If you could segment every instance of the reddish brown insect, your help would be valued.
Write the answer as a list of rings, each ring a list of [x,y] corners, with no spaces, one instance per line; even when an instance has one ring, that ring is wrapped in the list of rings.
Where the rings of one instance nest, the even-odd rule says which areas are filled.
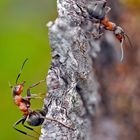
[[[35,111],[30,109],[30,100],[33,98],[38,98],[37,94],[36,96],[32,96],[30,92],[30,89],[36,86],[45,81],[46,80],[39,81],[38,83],[34,84],[27,89],[27,95],[26,97],[22,97],[23,88],[25,83],[25,81],[21,82],[23,83],[18,83],[18,80],[21,74],[23,68],[25,64],[28,60],[29,59],[25,59],[25,61],[23,63],[19,73],[16,79],[16,85],[14,86],[9,86],[12,88],[12,92],[14,103],[18,106],[20,111],[22,112],[23,116],[21,119],[16,122],[13,126],[14,129],[21,133],[29,136],[32,137],[36,138],[36,137],[31,135],[26,132],[21,130],[16,127],[18,125],[21,123],[25,128],[30,129],[30,130],[36,132],[34,133],[40,134],[37,132],[32,128],[26,125],[25,124],[26,121],[29,125],[34,126],[38,126],[42,124],[44,120],[45,116],[47,112],[47,109],[43,110],[37,110]]]
[[[39,98],[39,96],[35,94],[31,94],[30,91],[30,89],[38,85],[43,82],[45,82],[45,80],[42,80],[35,84],[34,84],[27,89],[27,95],[26,97],[22,97],[23,88],[25,83],[25,81],[21,82],[23,83],[18,83],[18,80],[21,74],[23,68],[25,64],[28,60],[29,59],[25,59],[25,61],[23,63],[19,73],[16,79],[16,85],[14,86],[9,85],[12,89],[12,93],[14,102],[18,107],[22,113],[23,115],[24,116],[13,125],[13,128],[19,132],[28,136],[38,139],[38,138],[32,135],[28,134],[28,133],[17,128],[17,124],[18,126],[20,123],[26,128],[30,130],[36,132],[34,133],[40,134],[37,132],[32,128],[26,125],[25,124],[26,121],[30,126],[39,126],[43,123],[45,119],[52,121],[54,121],[70,129],[73,129],[56,120],[50,118],[46,118],[46,114],[47,114],[48,109],[45,105],[44,109],[35,110],[31,110],[30,105],[31,105],[30,100],[33,98]]]
[[[100,23],[103,25],[104,29],[108,30],[113,32],[115,36],[121,44],[121,53],[122,51],[121,61],[123,60],[124,54],[123,47],[123,43],[125,39],[125,36],[128,40],[131,47],[132,46],[131,42],[129,38],[122,28],[119,26],[118,26],[114,23],[110,21],[109,20],[106,16],[106,15],[110,10],[112,8],[110,8],[106,6],[107,2],[108,1],[105,0],[101,1],[95,1],[94,4],[94,9],[91,4],[89,7],[81,6],[89,13],[89,17],[85,16],[86,15],[82,8],[81,9],[80,5],[76,4],[79,8],[81,11],[83,15],[87,20],[91,20],[91,22],[93,18],[100,20]]]
[[[89,9],[87,11],[90,13],[92,18],[94,18],[99,19],[101,24],[103,25],[105,29],[113,32],[115,36],[121,44],[121,50],[122,54],[121,57],[121,61],[123,60],[124,54],[123,47],[123,43],[125,39],[125,36],[128,40],[131,47],[132,46],[131,42],[129,38],[122,28],[119,26],[118,26],[114,23],[110,21],[109,20],[106,16],[106,15],[110,10],[110,8],[106,6],[107,1],[105,0],[101,2],[97,2],[95,5],[95,7],[93,10],[90,6]]]

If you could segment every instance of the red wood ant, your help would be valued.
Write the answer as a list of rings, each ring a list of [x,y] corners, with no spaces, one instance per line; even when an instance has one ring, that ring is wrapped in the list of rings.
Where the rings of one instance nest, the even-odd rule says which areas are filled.
[[[125,37],[127,38],[130,45],[132,47],[131,41],[130,40],[128,36],[120,26],[118,26],[114,23],[110,21],[109,20],[106,16],[106,15],[110,10],[112,8],[110,8],[106,6],[107,2],[108,1],[104,0],[102,1],[98,1],[94,2],[94,7],[93,9],[92,5],[90,5],[87,7],[83,6],[89,14],[89,16],[88,18],[86,14],[86,17],[84,13],[86,12],[79,6],[81,5],[76,4],[79,8],[81,11],[83,15],[87,20],[91,20],[91,22],[94,17],[96,19],[101,21],[99,22],[103,25],[104,29],[108,30],[113,32],[115,36],[121,44],[121,53],[122,53],[121,57],[121,61],[123,60],[124,54],[123,47],[123,43],[125,39]]]
[[[16,127],[18,125],[21,123],[24,127],[30,130],[36,132],[34,133],[40,134],[32,128],[26,125],[25,124],[26,121],[30,126],[38,126],[42,124],[44,120],[45,116],[47,113],[47,109],[45,110],[35,110],[35,111],[30,109],[30,104],[31,106],[30,99],[39,97],[37,96],[32,96],[30,92],[30,89],[36,86],[45,81],[46,80],[39,81],[38,83],[34,84],[27,89],[27,95],[26,97],[22,97],[21,94],[23,91],[23,89],[25,82],[24,80],[22,83],[18,84],[18,80],[21,74],[23,68],[25,64],[28,60],[28,57],[23,63],[19,73],[16,79],[16,85],[14,86],[9,86],[12,88],[12,92],[14,103],[18,106],[20,110],[23,114],[23,117],[14,124],[13,127],[14,129],[21,133],[29,136],[32,137],[36,138],[36,137],[31,135],[26,132],[21,130]]]
[[[112,8],[110,8],[106,6],[107,2],[108,1],[104,0],[100,2],[96,2],[95,4],[95,8],[93,9],[92,7],[88,7],[87,11],[91,16],[91,18],[95,18],[100,20],[100,22],[104,27],[106,30],[113,31],[114,34],[118,41],[120,42],[121,46],[121,54],[122,52],[121,58],[120,60],[122,61],[124,57],[123,44],[123,43],[125,39],[125,37],[127,38],[130,46],[132,47],[131,41],[130,40],[128,36],[120,26],[118,26],[114,23],[110,21],[109,20],[106,16],[106,15],[110,10]]]
[[[38,83],[34,84],[27,89],[27,95],[26,97],[22,97],[21,94],[23,91],[23,89],[25,82],[24,80],[22,83],[18,84],[18,80],[21,74],[23,68],[25,64],[28,60],[29,59],[25,59],[25,61],[23,63],[19,73],[16,79],[16,84],[17,85],[13,86],[10,85],[11,89],[12,87],[12,92],[14,103],[18,106],[20,110],[23,114],[23,117],[14,124],[13,127],[14,129],[23,134],[37,139],[38,138],[34,136],[29,134],[28,133],[17,128],[17,124],[18,126],[20,123],[26,128],[30,130],[36,132],[34,133],[40,134],[32,128],[26,125],[25,124],[26,121],[30,126],[39,126],[43,123],[45,119],[52,121],[54,121],[68,128],[71,128],[56,120],[49,118],[47,118],[45,117],[47,113],[48,109],[47,107],[44,107],[44,109],[36,110],[31,110],[30,105],[31,105],[30,101],[32,98],[36,98],[40,97],[35,94],[37,96],[33,96],[30,92],[30,89],[36,86],[45,81],[46,80],[39,81]]]

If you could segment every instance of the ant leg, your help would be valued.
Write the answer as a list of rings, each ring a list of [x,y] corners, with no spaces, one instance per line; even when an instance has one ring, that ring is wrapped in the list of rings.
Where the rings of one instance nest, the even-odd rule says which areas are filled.
[[[47,80],[42,80],[38,82],[29,87],[29,89],[30,89],[40,84],[41,83],[46,81]]]
[[[23,120],[22,123],[23,126],[28,129],[38,134],[39,136],[40,134],[32,128],[24,124],[26,120]]]
[[[26,133],[26,132],[16,128],[17,125],[21,123],[24,123],[26,119],[26,117],[24,117],[22,118],[16,122],[13,126],[14,129],[19,132],[30,137],[32,137],[36,139],[39,139],[36,137],[31,135]]]
[[[39,81],[39,82],[34,84],[27,89],[27,100],[30,100],[31,98],[31,96],[30,89],[40,84],[41,83],[46,81],[47,80],[43,80]]]
[[[39,98],[37,99],[42,99],[41,95],[42,96],[45,96],[47,94],[45,93],[40,93],[36,94],[32,94],[29,96],[25,98],[28,99],[34,99]]]
[[[56,122],[59,124],[63,125],[65,127],[74,131],[76,130],[70,126],[68,126],[62,123],[61,122],[51,118],[45,117],[44,118],[44,119]]]

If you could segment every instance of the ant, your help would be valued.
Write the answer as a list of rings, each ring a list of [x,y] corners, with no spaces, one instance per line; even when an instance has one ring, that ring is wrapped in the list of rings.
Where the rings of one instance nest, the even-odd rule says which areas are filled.
[[[17,128],[16,126],[20,124],[20,123],[26,128],[32,131],[33,131],[39,135],[39,133],[32,128],[26,125],[25,124],[26,121],[30,126],[41,126],[45,119],[52,121],[54,121],[68,128],[71,128],[56,120],[49,118],[47,118],[45,117],[47,113],[48,109],[46,106],[41,110],[31,110],[30,107],[31,104],[30,101],[32,98],[36,98],[40,97],[35,94],[36,96],[31,95],[30,90],[32,88],[36,86],[45,81],[46,80],[42,80],[35,84],[34,84],[27,89],[27,95],[26,97],[22,97],[21,94],[23,91],[23,89],[25,82],[24,80],[22,83],[18,84],[18,80],[21,74],[23,68],[25,64],[28,60],[28,57],[23,63],[21,67],[20,71],[16,79],[16,84],[17,85],[13,86],[10,85],[11,89],[12,87],[12,92],[14,103],[18,106],[20,110],[23,114],[23,117],[14,124],[13,127],[15,130],[23,134],[37,139],[38,138],[34,136],[29,134],[28,133]]]
[[[128,36],[120,26],[118,26],[114,23],[110,21],[109,20],[106,16],[106,15],[110,10],[112,8],[110,8],[106,6],[107,2],[108,1],[104,0],[102,1],[97,1],[94,3],[94,7],[93,9],[92,5],[88,6],[87,8],[84,6],[83,6],[89,14],[90,15],[87,19],[87,17],[84,13],[86,12],[81,8],[81,6],[76,3],[77,7],[79,7],[79,8],[81,11],[83,16],[88,20],[92,20],[94,18],[98,20],[100,20],[100,24],[102,24],[104,28],[105,29],[113,32],[118,41],[120,42],[121,46],[121,58],[120,60],[122,61],[124,57],[123,44],[123,43],[125,39],[125,37],[127,38],[130,46],[132,47],[132,44]]]

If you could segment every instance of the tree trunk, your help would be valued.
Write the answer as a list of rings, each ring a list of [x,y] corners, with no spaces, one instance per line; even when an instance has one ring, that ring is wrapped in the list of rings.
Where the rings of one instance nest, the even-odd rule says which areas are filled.
[[[48,73],[47,80],[48,92],[47,96],[44,101],[44,107],[48,108],[48,112],[46,116],[46,119],[42,127],[41,132],[40,140],[94,140],[93,121],[95,113],[96,106],[99,100],[99,96],[97,92],[98,88],[98,84],[93,70],[94,66],[92,61],[97,55],[100,50],[100,40],[98,39],[100,35],[99,30],[100,23],[95,19],[89,20],[90,15],[88,11],[87,13],[86,7],[95,7],[95,0],[80,0],[82,1],[74,0],[57,0],[58,12],[58,17],[53,24],[53,22],[48,23],[49,30],[50,42],[52,50],[52,59],[51,66]]]

